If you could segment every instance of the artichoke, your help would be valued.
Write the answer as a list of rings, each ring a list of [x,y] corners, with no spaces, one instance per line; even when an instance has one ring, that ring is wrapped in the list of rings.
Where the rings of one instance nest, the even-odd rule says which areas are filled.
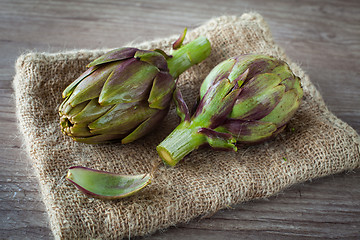
[[[177,111],[182,121],[173,131],[170,135],[157,146],[158,153],[166,164],[173,166],[189,153],[204,144],[209,144],[212,148],[237,151],[236,144],[252,144],[261,142],[275,136],[284,129],[287,123],[298,108],[303,95],[300,79],[294,75],[287,64],[283,61],[270,56],[255,54],[236,56],[226,60],[217,65],[208,75],[203,82],[200,89],[200,100],[194,113],[191,117],[179,90],[175,90],[174,97],[176,101]]]
[[[129,143],[143,136],[152,130],[167,114],[175,86],[175,80],[180,74],[193,65],[203,61],[210,53],[211,49],[209,41],[204,37],[200,37],[181,47],[186,32],[173,44],[174,51],[170,57],[161,50],[142,50],[135,48],[120,48],[109,52],[90,63],[87,70],[64,90],[63,95],[64,100],[59,108],[61,130],[66,135],[72,137],[75,141],[87,143],[102,143],[121,139],[121,143]]]

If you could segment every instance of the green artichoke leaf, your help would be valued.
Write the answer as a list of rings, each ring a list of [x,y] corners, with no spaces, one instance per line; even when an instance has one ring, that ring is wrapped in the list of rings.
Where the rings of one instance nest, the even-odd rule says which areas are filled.
[[[210,128],[215,128],[221,124],[228,116],[229,114],[232,110],[234,104],[239,94],[239,93],[243,90],[236,85],[238,84],[235,84],[235,86],[224,98],[220,100],[220,105],[217,106],[217,112],[214,112],[210,118]],[[213,110],[215,110],[212,106]],[[216,105],[218,104],[213,104]]]
[[[79,137],[88,137],[93,135],[90,131],[90,130],[87,123],[76,123],[70,127],[70,131],[72,135]]]
[[[155,48],[157,49],[153,49],[153,51],[157,52],[164,56],[165,59],[167,60],[173,57],[172,55],[168,55],[166,52],[161,49]]]
[[[244,67],[241,63],[237,62],[236,63],[233,67],[231,72],[230,73],[228,77],[229,81],[234,82],[232,81],[236,81],[239,86],[240,87],[241,87],[247,77],[249,72],[249,68],[244,68]]]
[[[285,84],[286,88],[286,90],[292,89],[293,87],[293,82],[294,76],[291,71],[288,65],[284,63],[275,67],[271,72],[272,73],[278,75],[283,81],[290,80],[288,83],[289,84]]]
[[[275,67],[279,65],[280,61],[274,57],[260,54],[246,54],[236,57],[236,58],[243,70],[241,71],[245,71],[248,67],[249,69],[249,78],[252,78],[252,76],[266,72],[271,72]]]
[[[167,113],[169,108],[167,108],[167,109],[155,112],[155,113],[139,125],[137,128],[124,138],[120,141],[124,144],[129,143],[144,136],[156,126],[164,117]]]
[[[82,80],[75,88],[70,96],[68,100],[69,104],[73,107],[85,101],[93,99],[98,97],[105,82],[116,66],[116,62],[111,64],[102,66]]]
[[[186,121],[190,121],[190,113],[187,105],[183,98],[182,94],[179,88],[176,87],[173,94],[173,99],[176,106],[176,111],[181,120],[181,122]]]
[[[278,75],[271,73],[264,73],[258,75],[247,82],[247,83],[243,88],[244,90],[242,94],[248,93],[248,95],[253,95],[261,93],[280,84],[282,80]]]
[[[228,133],[218,132],[212,129],[208,128],[199,128],[198,133],[200,133],[204,135],[209,145],[214,148],[224,150],[231,150],[236,152],[237,150],[236,144],[236,140],[232,135]]]
[[[79,166],[69,167],[66,178],[69,182],[73,183],[79,190],[87,195],[98,198],[103,199],[108,199],[108,200],[126,197],[131,195],[137,192],[146,186],[151,182],[151,174],[126,175],[122,175],[109,172],[92,169]]]
[[[113,105],[103,106],[101,106],[98,102],[98,98],[94,98],[88,103],[87,104],[82,110],[72,117],[72,121],[75,122],[80,123],[85,122],[90,123],[100,117],[108,111],[113,107]]]
[[[265,116],[276,107],[285,91],[285,86],[280,84],[281,80],[276,74],[268,73],[263,73],[265,74],[260,74],[250,80],[242,87],[242,91],[239,96],[237,100],[229,117],[232,118],[240,118],[245,119],[249,118],[254,119],[260,119]]]
[[[204,80],[201,86],[200,91],[200,98],[204,98],[203,97],[210,87],[216,82],[228,77],[232,68],[233,68],[234,64],[235,66],[236,60],[231,58],[226,60],[225,60],[213,68]]]
[[[140,61],[148,63],[158,68],[160,72],[161,71],[168,71],[168,65],[165,57],[160,53],[156,51],[140,50],[139,50],[135,53],[134,57],[139,59]]]
[[[250,121],[234,119],[228,119],[223,125],[215,129],[215,131],[224,132],[230,132],[234,137],[234,138],[242,143],[255,143],[259,141],[263,141],[268,138],[272,136],[277,129],[277,127],[274,123],[261,121]]]
[[[149,108],[147,102],[141,102],[139,103],[134,103],[120,104],[116,105],[106,113],[99,118],[93,122],[89,124],[90,131],[94,134],[104,134],[108,133],[115,134],[124,134],[138,126],[138,124],[144,121],[151,116],[159,110]]]
[[[142,62],[134,58],[134,60],[130,60],[125,63],[126,66],[120,67],[114,70],[114,71],[109,77],[104,84],[101,92],[99,98],[99,103],[103,106],[122,103],[137,102],[142,100],[146,100],[154,79],[158,73],[158,69],[154,66],[144,62]]]
[[[204,121],[208,122],[215,114],[216,117],[219,113],[228,108],[232,109],[232,105],[228,105],[230,104],[229,100],[234,101],[236,100],[236,95],[240,91],[236,91],[234,97],[231,93],[237,82],[231,82],[226,78],[219,81],[215,82],[208,90],[201,100],[198,106],[196,111],[192,117],[193,118],[197,118],[198,116],[202,116],[199,118],[204,118]],[[225,104],[224,102],[225,98],[227,100]],[[233,96],[229,97],[228,95]]]
[[[62,96],[64,98],[68,97],[73,91],[78,84],[85,78],[92,74],[93,72],[97,70],[98,67],[94,66],[94,67],[89,68],[76,79],[63,91]]]
[[[175,88],[175,81],[174,81],[172,76],[167,72],[159,72],[156,76],[153,82],[153,85],[150,92],[148,100],[149,104],[149,107],[154,108],[160,109],[164,109],[168,106],[170,101],[171,101],[172,94]]]
[[[278,66],[272,70],[272,73],[277,74],[282,80],[283,78],[282,84],[286,86],[286,91],[293,89],[295,89],[300,99],[303,95],[302,85],[301,87],[301,82],[300,78],[294,75],[291,70],[288,64],[284,63],[283,64]]]
[[[295,76],[293,78],[289,78],[284,80],[282,83],[282,84],[286,86],[286,91],[293,89],[301,100],[302,96],[303,98],[303,90],[301,84],[300,78],[299,78]]]
[[[60,109],[59,113],[60,115],[61,116],[68,114],[71,111],[73,107],[70,104],[68,100],[69,100],[69,97],[67,97],[60,106],[59,110]]]
[[[84,102],[83,102],[70,109],[71,110],[66,113],[66,114],[68,118],[72,118],[78,114],[86,107],[89,102],[90,101],[86,101]]]
[[[281,126],[287,123],[294,114],[295,112],[298,108],[300,104],[301,99],[299,99],[299,97],[297,93],[297,90],[293,89],[284,93],[281,100],[280,101],[274,109],[268,115],[261,119],[261,121],[270,122],[271,122],[277,125],[277,126]]]
[[[180,48],[181,47],[184,40],[187,32],[187,28],[185,28],[183,32],[177,40],[173,43],[172,48],[175,50]]]
[[[276,107],[285,91],[285,86],[281,85],[268,89],[265,93],[260,93],[250,98],[239,98],[234,105],[233,109],[229,116],[231,118],[235,118],[247,120],[258,120],[264,117],[272,111]]]
[[[93,61],[86,66],[90,67],[95,66],[102,64],[107,63],[124,60],[126,59],[133,58],[134,54],[139,50],[137,48],[133,48],[126,47],[124,48],[115,49],[111,51],[110,51],[98,58]]]

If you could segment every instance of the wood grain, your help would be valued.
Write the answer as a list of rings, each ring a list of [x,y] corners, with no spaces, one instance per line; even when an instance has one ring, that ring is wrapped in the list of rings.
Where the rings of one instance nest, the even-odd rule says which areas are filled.
[[[279,0],[275,1],[255,0],[232,1],[198,0],[167,1],[163,0],[147,1],[122,1],[108,0],[104,1],[86,0],[77,1],[13,0],[0,0],[0,172],[0,239],[52,239],[47,214],[39,192],[39,187],[29,160],[24,150],[17,127],[13,97],[12,82],[14,74],[14,62],[20,54],[29,51],[48,51],[52,52],[82,48],[92,49],[124,46],[129,41],[139,42],[182,32],[184,27],[193,28],[215,16],[226,15],[239,15],[248,11],[256,11],[263,15],[269,24],[276,41],[294,61],[298,62],[309,75],[322,94],[329,108],[340,118],[360,132],[360,2],[355,0],[351,1],[331,0],[325,1],[309,1]],[[337,238],[360,239],[360,170],[352,172],[330,176],[294,186],[272,198],[244,203],[216,213],[212,216],[194,220],[155,234],[144,239],[319,239]]]

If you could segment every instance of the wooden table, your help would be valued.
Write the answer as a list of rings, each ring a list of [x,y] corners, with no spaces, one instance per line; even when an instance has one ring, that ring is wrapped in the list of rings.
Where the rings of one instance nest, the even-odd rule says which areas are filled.
[[[79,1],[11,0],[0,0],[0,140],[0,239],[53,239],[46,212],[40,196],[38,183],[22,144],[21,137],[17,129],[12,84],[14,73],[14,62],[19,55],[28,51],[49,51],[54,52],[82,48],[94,49],[108,47],[119,47],[131,41],[139,42],[181,32],[185,27],[192,28],[215,16],[232,14],[239,15],[248,11],[256,11],[263,15],[270,25],[274,37],[278,44],[282,46],[290,57],[301,65],[321,92],[330,109],[360,133],[360,0],[346,1],[337,0],[319,1],[286,1],[246,0],[240,1],[192,0],[170,1],[161,0],[149,1],[105,1],[83,0]],[[159,232],[145,239],[278,239],[317,238],[321,239],[342,237],[352,239],[360,239],[360,170],[353,171],[319,179],[294,186],[272,198],[244,203],[227,210],[223,210],[208,218],[194,220],[187,224],[181,224],[164,232]]]

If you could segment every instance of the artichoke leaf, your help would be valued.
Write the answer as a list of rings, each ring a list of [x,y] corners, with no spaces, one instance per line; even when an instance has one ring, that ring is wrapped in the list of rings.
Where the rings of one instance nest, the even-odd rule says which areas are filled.
[[[82,74],[69,85],[68,86],[63,92],[62,94],[63,98],[68,97],[73,91],[78,84],[85,78],[92,74],[98,67],[94,67],[96,66],[89,68]]]
[[[162,120],[167,113],[168,112],[168,108],[164,110],[162,110],[157,112],[153,115],[140,124],[137,128],[124,138],[120,141],[124,144],[132,142],[141,137],[142,137],[152,130],[152,128],[150,127],[154,126]]]
[[[277,130],[277,126],[273,123],[269,122],[255,121],[250,121],[234,119],[228,119],[223,125],[215,130],[222,132],[230,132],[236,139],[242,143],[254,143],[260,140],[262,141],[272,136],[273,133]]]
[[[149,107],[154,108],[160,109],[164,109],[168,106],[172,96],[172,94],[175,88],[175,82],[170,74],[166,72],[159,72],[155,78],[149,96],[148,100],[149,104]]]
[[[211,147],[221,150],[231,150],[236,152],[237,150],[236,144],[236,140],[231,134],[227,133],[218,132],[212,129],[208,128],[199,128],[198,133],[200,133],[204,135],[206,139],[206,140]]]
[[[173,95],[174,102],[176,106],[176,111],[182,122],[185,121],[190,121],[190,115],[188,107],[186,103],[183,98],[182,94],[179,88],[175,88]]]
[[[120,48],[110,51],[98,58],[93,61],[86,66],[90,67],[111,62],[124,60],[127,59],[132,58],[138,49],[136,48],[132,48],[127,47],[123,48]]]
[[[94,134],[123,134],[135,128],[140,123],[146,120],[150,116],[159,110],[149,108],[147,102],[142,102],[140,103],[136,103],[120,104],[116,105],[106,113],[99,118],[93,122],[89,124],[90,131]]]
[[[72,121],[79,123],[86,122],[90,123],[100,117],[108,111],[113,107],[113,105],[103,106],[101,106],[98,102],[98,98],[94,98],[96,99],[92,99],[84,108],[84,109],[77,114],[72,117]]]
[[[75,88],[70,96],[68,100],[69,104],[74,107],[75,106],[85,101],[93,99],[98,97],[105,82],[116,66],[116,64],[113,64],[115,63],[100,67],[95,71],[82,80]]]
[[[228,77],[233,66],[235,65],[236,61],[236,60],[231,58],[226,60],[225,60],[213,68],[204,80],[201,86],[200,91],[200,98],[203,98],[206,93],[211,86],[216,82]]]
[[[281,98],[285,92],[285,85],[279,85],[269,89],[265,92],[261,92],[251,97],[245,98],[240,95],[235,104],[229,117],[232,118],[240,118],[246,120],[254,119],[252,120],[258,120],[264,117],[270,113],[277,105],[280,101]]]
[[[104,106],[109,105],[123,103],[136,102],[147,99],[153,80],[158,73],[158,69],[154,66],[140,61],[134,58],[134,60],[126,62],[126,66],[118,67],[109,77],[106,81],[102,88],[99,98],[99,103]]]
[[[293,89],[289,91],[288,91],[283,94],[282,98],[275,108],[268,115],[261,119],[261,121],[270,122],[271,122],[277,125],[277,126],[281,126],[287,123],[294,114],[298,108],[300,104],[301,100],[297,94],[297,90]]]
[[[137,192],[146,186],[151,182],[151,174],[126,175],[122,175],[109,172],[92,169],[79,166],[69,167],[66,178],[69,182],[73,183],[79,190],[87,195],[97,198],[104,199],[109,199],[107,200],[122,198],[129,196]]]
[[[185,28],[183,32],[177,40],[173,43],[172,48],[175,50],[180,48],[181,47],[184,40],[187,32],[187,28]]]
[[[154,51],[142,50],[138,50],[134,56],[134,57],[139,59],[140,61],[148,63],[156,67],[161,71],[165,71],[168,72],[168,65],[166,59],[161,53]]]

